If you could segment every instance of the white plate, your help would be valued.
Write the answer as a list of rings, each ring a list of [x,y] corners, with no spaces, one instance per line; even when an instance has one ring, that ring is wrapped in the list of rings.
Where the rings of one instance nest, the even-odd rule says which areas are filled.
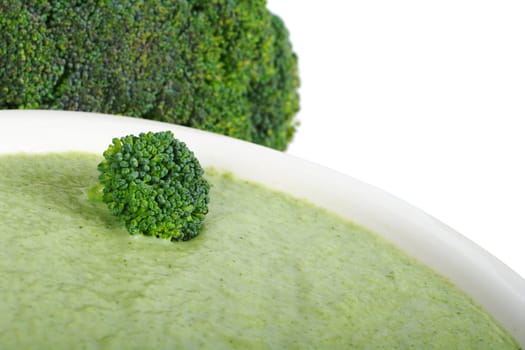
[[[447,226],[416,208],[376,188],[318,165],[260,146],[219,135],[183,127],[140,119],[88,113],[55,111],[0,111],[0,153],[26,152],[37,153],[56,151],[76,150],[102,153],[115,137],[147,131],[172,130],[175,136],[186,143],[195,153],[203,165],[232,171],[239,177],[265,184],[275,189],[284,191],[322,206],[378,233],[452,281],[486,309],[525,347],[525,280],[490,254]]]

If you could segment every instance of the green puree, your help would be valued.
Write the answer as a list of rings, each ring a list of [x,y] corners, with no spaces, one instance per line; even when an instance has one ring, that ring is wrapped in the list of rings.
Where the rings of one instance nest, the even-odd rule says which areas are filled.
[[[518,344],[493,319],[447,281],[373,234],[307,203],[215,171],[207,171],[211,186],[210,209],[203,232],[192,241],[176,243],[140,236],[131,236],[110,214],[104,204],[88,200],[87,189],[98,180],[96,166],[101,159],[96,155],[66,153],[65,154],[0,156],[0,348],[88,349],[92,348],[145,349],[207,348],[212,349],[383,349],[518,349]]]

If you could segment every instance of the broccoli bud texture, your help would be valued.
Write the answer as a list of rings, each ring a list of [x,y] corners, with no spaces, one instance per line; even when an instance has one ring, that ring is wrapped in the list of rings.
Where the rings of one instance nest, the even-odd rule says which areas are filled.
[[[131,234],[142,234],[177,241],[186,241],[198,235],[202,227],[205,216],[208,212],[209,192],[209,185],[204,177],[204,171],[192,151],[182,142],[176,139],[170,131],[142,133],[138,136],[131,135],[113,139],[112,143],[104,153],[104,159],[98,166],[99,180],[103,187],[102,199],[107,205],[111,212],[122,220]]]
[[[265,0],[236,1],[228,0],[113,1],[107,0],[0,0],[0,109],[46,109],[94,112],[129,116],[169,122],[210,131],[284,150],[298,127],[294,117],[299,108],[297,58],[292,49],[287,29],[282,20],[268,11]]]

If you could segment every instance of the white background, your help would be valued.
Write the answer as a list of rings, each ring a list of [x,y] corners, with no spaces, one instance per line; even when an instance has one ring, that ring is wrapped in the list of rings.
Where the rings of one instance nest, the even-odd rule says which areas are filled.
[[[301,111],[298,116],[301,125],[287,153],[324,165],[381,188],[422,209],[476,242],[525,277],[525,72],[525,3],[521,1],[468,1],[462,0],[420,1],[268,0],[268,7],[286,22],[295,51],[298,55],[301,80]]]

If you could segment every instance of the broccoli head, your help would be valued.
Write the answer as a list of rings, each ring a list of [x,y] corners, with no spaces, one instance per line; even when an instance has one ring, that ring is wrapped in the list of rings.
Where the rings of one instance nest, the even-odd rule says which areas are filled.
[[[108,206],[111,212],[122,220],[131,234],[142,234],[177,241],[188,240],[199,234],[204,218],[208,211],[209,185],[205,179],[203,169],[195,156],[184,143],[176,139],[170,131],[142,133],[138,136],[131,135],[113,139],[112,143],[104,153],[104,158],[98,167],[100,173],[99,180],[103,187],[102,199]]]
[[[299,108],[297,58],[292,49],[287,29],[282,21],[267,10],[265,0],[242,1],[224,0],[173,0],[151,1],[67,0],[18,1],[0,0],[0,109],[52,109],[85,111],[132,116],[180,124],[236,137],[278,149],[285,149],[297,127],[294,117]]]

